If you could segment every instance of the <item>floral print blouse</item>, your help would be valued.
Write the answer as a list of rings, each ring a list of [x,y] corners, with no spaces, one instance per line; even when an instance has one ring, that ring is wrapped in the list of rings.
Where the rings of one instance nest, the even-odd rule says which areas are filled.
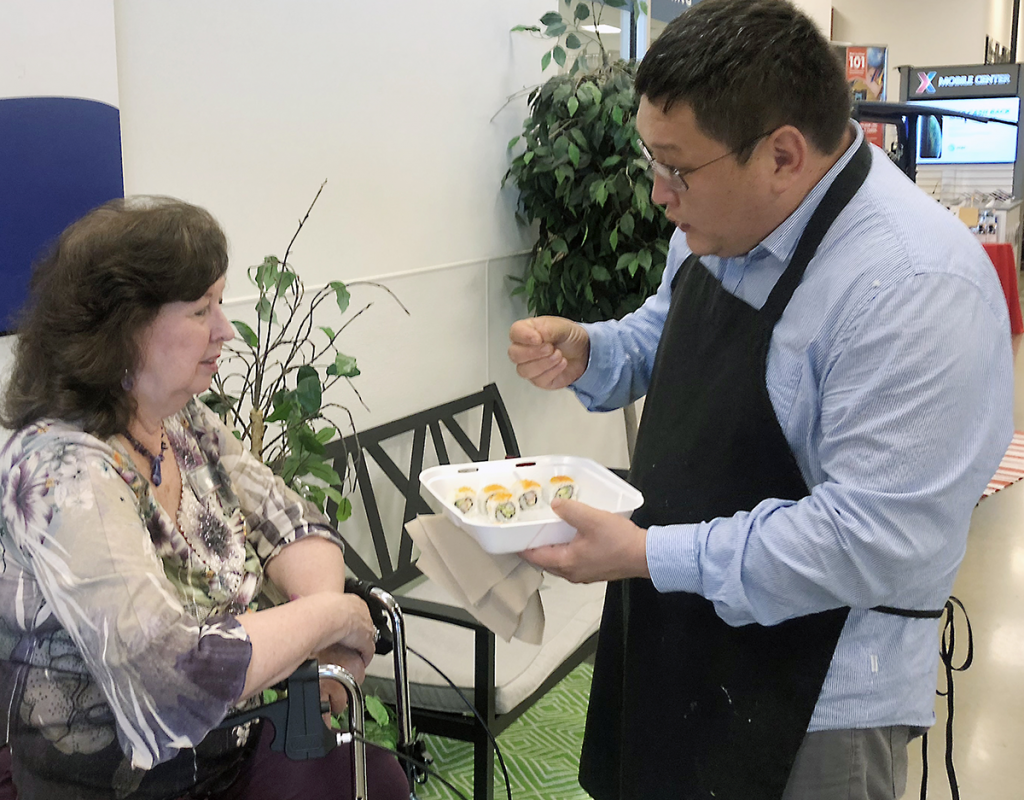
[[[14,434],[0,452],[0,732],[37,770],[60,769],[61,759],[116,751],[115,796],[129,796],[149,769],[197,745],[230,712],[243,687],[252,648],[235,615],[254,607],[263,582],[263,566],[284,546],[308,534],[339,540],[327,521],[256,460],[210,410],[194,399],[183,411],[164,421],[169,443],[182,473],[182,498],[176,521],[158,504],[128,453],[116,438],[102,441],[64,422],[40,421]]]

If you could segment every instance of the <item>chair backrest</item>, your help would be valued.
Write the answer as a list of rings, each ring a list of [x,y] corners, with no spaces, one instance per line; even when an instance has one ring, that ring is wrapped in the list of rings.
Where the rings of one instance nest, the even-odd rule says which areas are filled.
[[[496,385],[492,383],[475,393],[350,436],[328,445],[328,452],[333,454],[336,471],[344,478],[348,469],[354,468],[357,488],[376,559],[376,569],[366,553],[360,554],[346,535],[345,524],[340,527],[347,544],[346,563],[357,578],[374,581],[386,590],[393,591],[421,574],[416,565],[413,543],[404,525],[419,514],[433,513],[419,481],[419,475],[425,466],[491,460],[492,430],[497,428],[503,450],[500,457],[520,457],[520,453],[510,419]],[[400,533],[388,530],[380,511],[386,493],[399,495],[404,503]],[[376,464],[377,484],[371,480],[370,464]],[[394,444],[402,452],[401,464],[397,463]],[[387,452],[389,442],[393,453]]]

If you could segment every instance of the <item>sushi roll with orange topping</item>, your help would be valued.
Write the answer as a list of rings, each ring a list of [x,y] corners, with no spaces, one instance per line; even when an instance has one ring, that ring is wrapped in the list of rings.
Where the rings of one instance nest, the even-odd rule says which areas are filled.
[[[570,499],[577,500],[579,496],[578,486],[572,477],[565,475],[557,475],[548,480],[547,493],[550,501],[556,499]]]
[[[525,511],[538,507],[541,503],[542,499],[542,487],[538,482],[528,479],[517,481],[513,486],[512,493],[516,500],[516,504],[520,510]]]
[[[468,514],[473,510],[476,505],[476,493],[473,488],[466,486],[462,486],[457,489],[454,496],[453,503],[454,507],[464,514]]]
[[[499,523],[503,523],[508,522],[515,518],[517,512],[517,508],[515,500],[512,494],[507,491],[499,491],[493,493],[488,497],[485,507],[488,520]]]
[[[477,501],[477,507],[480,511],[486,509],[488,500],[490,496],[496,493],[509,493],[509,489],[505,486],[501,484],[494,483],[485,486],[479,491]]]

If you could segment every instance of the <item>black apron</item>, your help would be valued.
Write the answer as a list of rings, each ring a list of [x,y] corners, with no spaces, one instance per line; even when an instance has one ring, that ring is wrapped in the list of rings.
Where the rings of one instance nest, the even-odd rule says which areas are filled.
[[[690,800],[776,800],[781,797],[819,695],[849,609],[842,607],[768,626],[753,624],[733,628],[719,618],[711,602],[690,592],[659,593],[648,579],[608,583],[581,761],[580,783],[595,799]],[[766,498],[798,500],[810,494],[774,412],[766,386],[766,360],[772,332],[828,228],[864,182],[872,157],[865,141],[828,190],[810,220],[783,275],[760,311],[727,292],[694,255],[685,261],[673,282],[671,303],[656,356],[629,479],[644,494],[644,504],[632,517],[638,526],[702,522],[752,509]]]

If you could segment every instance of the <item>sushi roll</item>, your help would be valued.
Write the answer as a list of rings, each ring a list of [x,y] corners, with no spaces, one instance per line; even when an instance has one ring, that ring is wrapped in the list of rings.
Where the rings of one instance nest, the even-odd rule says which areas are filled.
[[[487,503],[490,496],[496,493],[509,493],[509,489],[505,485],[495,483],[487,485],[479,492],[477,500],[477,508],[484,511],[487,507]]]
[[[453,503],[454,507],[464,514],[468,514],[473,510],[476,505],[476,491],[470,487],[462,486],[457,489],[454,496]]]
[[[513,486],[512,493],[516,500],[516,504],[520,510],[525,511],[538,507],[541,503],[542,486],[537,482],[529,479],[516,482]]]
[[[486,512],[488,520],[499,523],[508,522],[515,518],[517,511],[517,506],[512,494],[507,491],[499,491],[491,494],[486,501]]]
[[[556,475],[549,480],[548,485],[548,493],[549,501],[556,499],[578,499],[579,495],[578,486],[572,477],[564,475]]]

